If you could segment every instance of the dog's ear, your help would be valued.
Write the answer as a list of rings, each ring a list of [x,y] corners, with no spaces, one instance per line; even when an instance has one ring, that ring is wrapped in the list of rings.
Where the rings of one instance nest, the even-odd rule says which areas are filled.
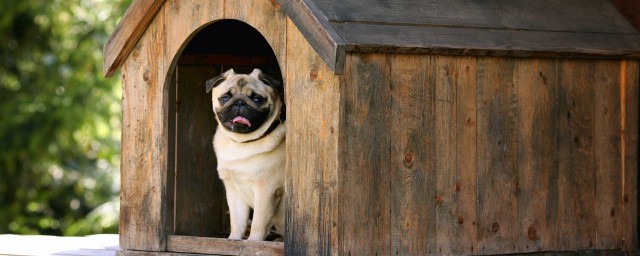
[[[234,70],[233,69],[229,69],[229,70],[222,74],[206,81],[206,92],[209,93],[212,89],[213,88],[217,86],[224,81],[228,77],[235,74]]]
[[[282,99],[283,98],[284,90],[283,86],[281,82],[265,74],[259,69],[255,68],[251,74],[251,76],[258,78],[259,80],[275,89],[280,95]]]

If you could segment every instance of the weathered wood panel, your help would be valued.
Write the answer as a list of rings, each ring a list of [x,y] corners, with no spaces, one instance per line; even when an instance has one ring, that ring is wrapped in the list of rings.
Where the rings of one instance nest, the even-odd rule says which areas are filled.
[[[338,255],[338,195],[338,145],[341,110],[339,105],[341,94],[338,79],[322,61],[302,35],[289,19],[287,23],[287,69],[285,73],[285,89],[287,109],[287,126],[286,193],[285,201],[287,210],[286,223],[285,249],[287,255]]]
[[[177,236],[173,235],[167,237],[167,249],[171,252],[204,254],[227,255],[265,256],[270,255],[276,256],[283,255],[284,251],[284,244],[280,242],[254,241],[240,240],[232,240],[217,238],[186,236]]]
[[[622,184],[621,125],[620,79],[622,75],[620,71],[620,61],[600,61],[595,64],[593,76],[594,85],[593,89],[596,93],[594,105],[594,121],[595,125],[594,129],[595,183],[595,203],[596,238],[594,246],[600,249],[608,249],[621,248],[622,237]]]
[[[517,92],[513,81],[515,60],[511,59],[487,58],[479,58],[477,65],[477,134],[477,175],[478,197],[478,252],[483,254],[500,253],[507,251],[515,251],[517,247],[518,221],[517,216],[517,141]]]
[[[165,249],[167,199],[169,190],[167,186],[168,142],[168,88],[163,86],[164,80],[162,50],[164,37],[162,23],[164,16],[159,14],[140,40],[125,63],[122,70],[122,77],[124,90],[122,103],[123,107],[122,157],[121,168],[121,202],[119,230],[120,234],[120,247],[127,249],[158,251]]]
[[[593,62],[581,60],[560,60],[558,66],[558,114],[557,118],[558,124],[557,151],[558,159],[558,250],[592,249],[595,244],[596,227],[595,214],[595,183],[593,142],[594,138],[594,108],[595,96],[593,76]]]
[[[205,92],[205,81],[221,73],[221,68],[212,66],[177,66],[176,70],[177,74],[177,120],[175,138],[177,142],[176,153],[175,180],[175,217],[174,234],[180,235],[203,236],[225,236],[229,229],[229,216],[225,213],[228,211],[223,182],[218,178],[215,154],[213,150],[212,140],[216,127],[215,117],[212,111],[211,94]]]
[[[352,52],[417,53],[426,54],[524,57],[575,58],[640,58],[640,34],[620,34],[574,33],[539,31],[511,30],[500,30],[464,27],[454,27],[416,26],[391,24],[367,23],[334,23],[335,28],[345,42],[345,51]]]
[[[437,225],[436,230],[436,253],[446,255],[472,254],[477,253],[476,210],[476,110],[476,59],[468,57],[461,58],[446,56],[437,56],[435,69],[436,73],[435,87],[436,93],[435,119],[436,127],[436,185],[437,189],[436,202]]]
[[[436,229],[436,181],[435,163],[436,155],[435,98],[435,57],[410,55],[393,55],[390,60],[390,84],[382,84],[378,87],[372,87],[372,91],[381,90],[385,92],[390,85],[391,97],[388,106],[381,105],[382,109],[371,109],[369,110],[384,113],[389,116],[389,121],[393,123],[387,131],[382,131],[377,135],[390,134],[390,169],[379,171],[388,172],[390,183],[390,194],[381,196],[390,198],[390,224],[391,240],[391,255],[406,255],[431,254],[435,253]]]
[[[518,252],[552,251],[556,249],[557,231],[558,188],[557,181],[557,147],[556,143],[557,109],[556,61],[545,59],[521,59],[516,62],[514,77],[517,89],[518,109],[518,178],[518,217],[519,221],[518,236]]]
[[[620,65],[621,85],[620,91],[621,95],[621,113],[623,144],[621,148],[622,152],[623,197],[623,229],[624,249],[638,252],[638,156],[638,143],[639,123],[640,101],[640,70],[638,61],[622,61]]]
[[[390,134],[391,126],[397,120],[389,115],[391,97],[389,56],[379,54],[347,55],[344,74],[341,78],[343,112],[339,148],[341,156],[339,186],[339,237],[340,255],[386,255],[391,254],[389,246],[391,239],[390,226],[391,217],[390,176],[391,163],[390,149],[393,142]]]
[[[501,29],[550,31],[568,31],[622,33],[633,33],[633,29],[607,0],[569,0],[559,1],[549,0],[527,1],[449,1],[445,2],[436,0],[399,0],[383,3],[373,0],[315,0],[314,2],[322,11],[328,20],[337,22],[362,23],[380,23],[459,27],[471,27]]]

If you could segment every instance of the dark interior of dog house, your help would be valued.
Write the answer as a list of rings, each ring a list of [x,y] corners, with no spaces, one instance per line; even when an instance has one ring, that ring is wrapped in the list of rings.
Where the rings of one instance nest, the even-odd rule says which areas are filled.
[[[282,77],[278,62],[269,44],[259,32],[245,23],[234,20],[222,20],[210,24],[195,32],[175,61],[175,67],[171,75],[169,90],[170,107],[169,116],[170,132],[169,139],[168,184],[174,184],[169,193],[173,193],[173,202],[169,202],[168,207],[173,206],[173,211],[169,210],[167,217],[169,225],[168,230],[173,230],[173,235],[226,238],[229,234],[229,219],[223,182],[218,178],[215,155],[212,144],[212,140],[216,127],[215,115],[212,111],[211,93],[205,93],[205,81],[231,68],[237,73],[249,73],[255,68],[259,68],[269,75],[282,81]]]

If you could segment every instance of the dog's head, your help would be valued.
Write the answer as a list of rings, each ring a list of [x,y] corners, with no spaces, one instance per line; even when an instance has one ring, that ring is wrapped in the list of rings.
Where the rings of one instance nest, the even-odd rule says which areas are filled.
[[[218,123],[225,129],[233,133],[248,134],[261,130],[265,130],[278,118],[283,107],[283,88],[281,83],[274,79],[266,75],[259,69],[254,69],[251,74],[236,74],[233,69],[230,69],[219,76],[211,79],[206,82],[206,92],[212,91],[212,96],[213,110],[216,116]]]

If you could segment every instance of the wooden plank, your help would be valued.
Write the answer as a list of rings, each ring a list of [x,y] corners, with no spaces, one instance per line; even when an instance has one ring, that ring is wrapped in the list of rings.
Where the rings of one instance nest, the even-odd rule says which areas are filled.
[[[520,222],[518,232],[518,252],[530,252],[551,251],[556,248],[557,232],[558,187],[557,180],[557,165],[558,167],[556,134],[557,120],[557,108],[556,61],[544,59],[519,59],[516,63],[515,81],[517,89],[518,107],[518,182],[519,186],[518,195],[518,218]]]
[[[227,255],[284,255],[284,243],[280,242],[257,241],[239,240],[232,240],[220,238],[185,236],[178,236],[172,235],[167,237],[167,249],[169,252],[188,253],[206,254]]]
[[[287,136],[285,185],[286,189],[285,204],[288,213],[286,217],[285,251],[287,255],[338,255],[338,244],[338,183],[339,168],[338,163],[339,135],[342,131],[340,127],[340,81],[325,64],[293,24],[291,20],[287,21],[287,69],[285,73],[285,88],[287,111]]]
[[[593,63],[589,61],[575,60],[560,60],[558,67],[558,131],[557,135],[558,177],[558,250],[570,250],[589,249],[595,246],[596,225],[594,204],[595,198],[594,148],[594,108],[595,96],[593,76]]]
[[[205,82],[221,72],[220,66],[178,66],[177,71],[177,100],[178,108],[176,130],[175,202],[175,219],[174,234],[178,235],[227,237],[229,229],[229,217],[226,213],[228,209],[225,196],[224,186],[217,174],[216,160],[212,143],[212,139],[217,125],[212,111],[211,94],[205,93]]]
[[[148,28],[156,14],[164,3],[164,0],[134,0],[131,4],[106,43],[104,47],[104,60],[103,69],[105,77],[109,77],[113,75],[117,69],[123,64],[125,60],[139,40]]]
[[[121,177],[120,236],[120,247],[127,249],[161,251],[166,247],[166,228],[165,223],[167,215],[168,207],[166,198],[170,196],[167,182],[168,166],[168,106],[168,87],[164,87],[164,68],[161,54],[163,45],[163,15],[160,14],[142,37],[123,67],[122,76],[124,90],[122,103],[123,117]]]
[[[442,27],[355,23],[332,23],[345,42],[347,52],[419,53],[428,54],[494,56],[533,57],[568,58],[640,58],[640,34],[609,34],[566,32],[532,31],[469,28],[465,27]]]
[[[464,57],[457,57],[437,56],[436,61],[436,149],[436,185],[437,189],[436,204],[437,215],[436,240],[436,253],[448,255],[477,254],[476,207],[476,91],[476,58]]]
[[[438,26],[492,28],[516,30],[559,31],[575,31],[595,33],[636,33],[608,0],[569,0],[559,1],[549,0],[527,1],[501,1],[497,0],[481,1],[449,1],[445,2],[436,0],[398,0],[384,3],[374,0],[314,0],[322,12],[330,21],[355,23],[404,24]]]
[[[616,249],[622,247],[622,191],[621,187],[622,181],[621,125],[620,76],[620,61],[599,61],[594,64],[594,90],[596,91],[595,104],[594,150],[595,164],[595,201],[596,235],[595,247],[599,249]]]
[[[242,56],[227,54],[209,54],[197,55],[181,55],[179,61],[178,65],[215,65],[244,66],[254,67],[259,66],[265,66],[271,63],[269,61],[266,57],[258,56]]]
[[[640,80],[640,64],[636,61],[622,61],[620,69],[621,75],[621,98],[622,104],[621,108],[622,134],[623,137],[621,151],[622,149],[623,191],[623,228],[622,232],[624,241],[624,245],[623,249],[636,253],[638,252],[638,184],[638,143],[640,100],[639,92]]]
[[[435,178],[436,130],[434,126],[436,117],[435,108],[435,58],[430,56],[408,55],[393,55],[390,60],[391,70],[391,93],[389,109],[376,111],[386,112],[394,124],[390,127],[391,139],[391,162],[389,171],[391,206],[390,210],[391,218],[391,254],[400,255],[434,254],[436,237],[436,211],[435,194],[437,182]]]
[[[342,129],[339,142],[341,159],[340,169],[342,173],[339,181],[339,235],[340,255],[386,255],[391,254],[389,246],[391,242],[390,211],[391,204],[390,185],[390,172],[391,126],[395,119],[388,115],[391,98],[389,56],[380,54],[347,55],[344,75],[340,77],[343,93],[341,97],[343,102]]]
[[[457,168],[455,189],[457,194],[456,208],[459,231],[457,231],[458,241],[456,245],[458,248],[453,250],[460,254],[478,254],[477,225],[477,107],[477,84],[476,86],[477,65],[476,58],[472,57],[455,57],[454,70],[456,86],[456,110],[457,114],[456,133],[456,142]]]
[[[290,19],[294,22],[296,27],[304,35],[306,39],[324,61],[327,66],[337,74],[343,74],[345,58],[344,42],[338,34],[312,0],[294,0],[296,1],[276,0]]]
[[[224,1],[224,19],[233,19],[245,22],[254,28],[266,39],[278,60],[281,70],[286,70],[286,44],[287,40],[286,27],[287,29],[285,13],[274,6],[270,1],[258,0],[246,0],[242,1]]]
[[[480,58],[477,65],[477,117],[477,176],[478,198],[478,253],[482,254],[501,253],[515,251],[517,247],[518,220],[517,205],[518,181],[517,164],[517,93],[513,83],[514,59]]]

